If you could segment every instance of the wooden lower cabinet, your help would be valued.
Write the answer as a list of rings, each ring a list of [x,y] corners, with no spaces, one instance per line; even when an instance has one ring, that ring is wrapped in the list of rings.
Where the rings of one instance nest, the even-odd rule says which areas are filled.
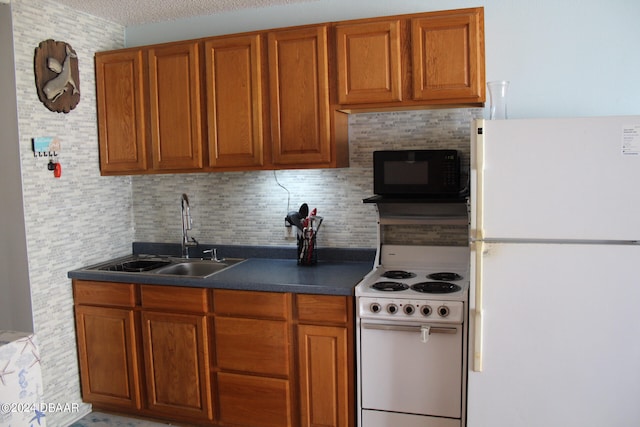
[[[296,300],[298,327],[297,325],[297,344],[298,370],[301,417],[301,427],[319,426],[328,427],[342,427],[355,426],[355,394],[353,318],[353,298],[344,296],[306,295],[297,295]]]
[[[339,327],[308,325],[298,325],[298,338],[299,376],[301,400],[301,417],[303,426],[321,426],[344,427],[351,425],[349,403],[354,401],[349,395],[351,383],[348,370],[348,359],[347,331],[346,327]]]
[[[219,403],[220,422],[224,425],[255,427],[281,427],[298,426],[297,413],[295,401],[295,373],[292,358],[293,342],[291,328],[291,294],[249,291],[215,290],[213,294],[215,331],[214,338],[216,349],[217,384]]]
[[[187,423],[191,425],[250,427],[355,427],[354,357],[352,297],[194,288],[171,286],[140,285],[74,280],[75,311],[83,400],[100,408]]]
[[[204,419],[209,420],[213,418],[209,367],[207,318],[203,315],[179,314],[143,311],[141,317],[147,391],[147,407],[156,414],[187,419]]]
[[[135,299],[135,285],[128,284],[82,281],[74,281],[73,286],[78,352],[83,399],[87,402],[117,410],[132,411],[140,410],[142,402],[141,394],[142,382],[139,367],[139,343],[136,332]]]
[[[140,379],[138,369],[138,355],[135,337],[134,314],[133,309],[87,306],[82,305],[75,308],[76,318],[78,347],[83,397],[85,401],[125,409],[140,409]]]

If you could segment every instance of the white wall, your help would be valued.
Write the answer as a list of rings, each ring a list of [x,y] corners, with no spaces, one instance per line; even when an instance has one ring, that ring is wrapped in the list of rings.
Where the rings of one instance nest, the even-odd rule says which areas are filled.
[[[499,1],[473,0],[412,0],[400,1],[376,0],[318,0],[293,5],[240,11],[168,22],[128,27],[126,31],[126,45],[133,46],[261,29],[366,17],[480,6],[485,7],[486,57],[487,80],[510,80],[509,113],[511,118],[572,116],[640,114],[640,80],[637,76],[640,65],[637,43],[640,39],[640,26],[637,21],[640,14],[640,3],[636,0],[548,0],[526,1],[503,0]]]

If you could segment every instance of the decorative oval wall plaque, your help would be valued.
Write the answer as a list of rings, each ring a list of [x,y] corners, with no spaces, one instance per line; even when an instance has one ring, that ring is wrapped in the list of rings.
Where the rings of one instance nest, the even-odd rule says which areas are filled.
[[[40,43],[35,50],[34,64],[37,92],[40,100],[51,111],[67,113],[76,107],[80,100],[80,93],[78,63],[77,55],[70,45],[64,42],[58,42],[50,39]]]

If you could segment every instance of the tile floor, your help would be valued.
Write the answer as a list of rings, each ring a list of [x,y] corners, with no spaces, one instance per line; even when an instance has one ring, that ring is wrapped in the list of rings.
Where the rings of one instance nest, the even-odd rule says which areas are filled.
[[[69,426],[70,427],[164,427],[169,426],[172,424],[155,422],[133,418],[99,412],[92,412]]]

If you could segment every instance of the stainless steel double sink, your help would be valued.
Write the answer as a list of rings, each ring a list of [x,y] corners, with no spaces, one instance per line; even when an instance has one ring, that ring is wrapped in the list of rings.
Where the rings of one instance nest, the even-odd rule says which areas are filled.
[[[241,258],[226,258],[219,260],[193,259],[143,255],[133,255],[94,266],[88,269],[93,270],[162,275],[196,277],[201,278],[205,278],[245,260]]]

